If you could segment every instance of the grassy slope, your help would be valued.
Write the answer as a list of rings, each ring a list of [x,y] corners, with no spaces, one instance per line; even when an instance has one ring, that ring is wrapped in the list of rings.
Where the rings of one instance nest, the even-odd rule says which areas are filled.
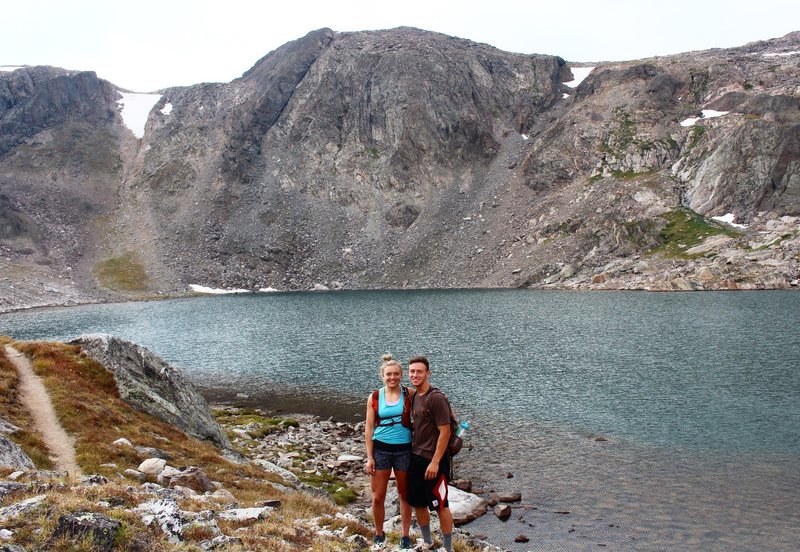
[[[235,534],[242,539],[245,549],[278,550],[316,550],[331,549],[331,543],[316,543],[311,533],[298,529],[294,520],[333,514],[338,510],[330,504],[301,493],[284,493],[272,486],[268,480],[274,477],[253,466],[233,464],[221,456],[212,445],[194,439],[148,414],[136,411],[120,400],[112,375],[96,362],[80,354],[78,347],[55,343],[13,343],[17,349],[32,357],[35,372],[43,379],[62,425],[75,439],[77,460],[84,473],[106,475],[112,483],[96,487],[71,487],[68,493],[63,485],[57,492],[50,492],[46,502],[35,515],[21,516],[5,526],[14,532],[17,543],[38,548],[46,545],[59,514],[81,510],[98,511],[124,522],[118,550],[194,550],[198,541],[211,537],[202,530],[188,532],[186,543],[179,546],[168,544],[159,531],[144,526],[139,518],[126,510],[143,500],[132,493],[130,487],[139,483],[119,476],[126,468],[136,468],[142,460],[131,448],[111,445],[117,438],[125,437],[136,445],[157,447],[173,456],[169,463],[173,467],[201,466],[212,480],[221,482],[237,499],[241,507],[248,507],[262,501],[278,499],[283,506],[266,520],[247,524]],[[3,391],[0,401],[0,415],[20,427],[30,427],[30,419],[16,401],[16,373],[3,354],[0,358],[0,385]],[[32,457],[37,466],[43,469],[51,467],[44,444],[34,435],[26,432],[21,440],[19,432],[13,436]],[[53,544],[55,550],[89,550],[88,544],[63,542]],[[180,503],[183,510],[196,511],[209,508],[203,502],[186,499]],[[106,511],[97,507],[97,501],[113,498],[122,505]],[[233,534],[240,524],[218,521],[224,534]],[[15,501],[35,495],[38,488],[14,497]],[[351,529],[364,533],[366,528],[358,526]]]

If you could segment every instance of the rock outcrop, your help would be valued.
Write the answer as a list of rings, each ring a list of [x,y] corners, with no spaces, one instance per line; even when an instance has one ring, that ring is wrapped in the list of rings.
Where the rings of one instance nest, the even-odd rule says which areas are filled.
[[[84,335],[69,342],[80,346],[83,352],[97,361],[113,373],[122,400],[139,410],[146,412],[174,425],[188,434],[197,438],[211,441],[220,447],[231,449],[231,444],[225,432],[213,417],[207,403],[191,383],[178,369],[143,347],[110,335]]]
[[[600,63],[575,89],[567,85],[577,65],[555,56],[513,54],[486,45],[410,28],[342,34],[323,28],[270,52],[241,77],[229,83],[163,89],[149,114],[143,138],[135,138],[118,112],[118,89],[92,74],[38,66],[0,75],[0,309],[185,292],[189,284],[254,289],[477,287],[531,287],[677,289],[671,282],[683,277],[692,289],[768,288],[788,286],[800,269],[800,90],[800,33],[730,49],[717,49],[642,60]],[[687,240],[670,230],[682,208],[703,218],[729,215],[739,225],[736,242],[689,257],[664,247]],[[786,226],[779,244],[764,245],[773,267],[746,263],[714,266],[719,259],[746,256],[754,239],[777,219]],[[705,266],[719,277],[700,281],[689,276]],[[645,256],[650,260],[633,271],[625,264]]]
[[[22,470],[35,469],[35,465],[25,452],[16,444],[0,433],[0,468],[10,468],[14,470]]]

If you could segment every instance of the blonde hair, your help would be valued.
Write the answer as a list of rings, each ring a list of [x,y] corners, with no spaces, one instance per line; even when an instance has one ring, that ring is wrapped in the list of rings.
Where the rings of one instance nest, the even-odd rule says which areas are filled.
[[[385,368],[389,366],[399,366],[402,375],[402,364],[398,360],[394,359],[391,354],[384,354],[382,357],[382,363],[380,367],[380,375],[383,376],[385,371]]]

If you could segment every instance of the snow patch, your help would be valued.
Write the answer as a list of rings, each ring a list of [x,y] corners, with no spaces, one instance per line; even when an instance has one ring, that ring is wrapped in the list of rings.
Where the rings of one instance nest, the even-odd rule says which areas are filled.
[[[734,227],[739,228],[746,229],[747,227],[746,225],[738,224],[734,223],[735,217],[733,213],[729,213],[722,216],[712,216],[711,218],[718,221],[722,222]]]
[[[169,102],[161,109],[161,113],[165,115],[169,115],[173,109],[173,105]]]
[[[782,57],[789,56],[797,54],[800,54],[800,49],[795,51],[783,52],[765,53],[764,52],[763,57]]]
[[[23,66],[0,66],[0,72],[11,72],[24,68]]]
[[[680,122],[680,125],[684,127],[689,127],[695,125],[699,120],[704,119],[719,117],[723,116],[729,113],[728,111],[702,110],[701,113],[701,117],[695,118],[688,118]]]
[[[116,102],[121,106],[121,113],[124,123],[133,133],[136,138],[142,138],[144,134],[145,126],[150,112],[154,106],[161,98],[161,94],[151,94],[129,93],[118,91],[122,98]]]
[[[575,80],[563,83],[568,87],[575,88],[596,68],[594,67],[575,67],[571,69]]]
[[[226,289],[212,288],[195,284],[190,284],[189,287],[192,291],[196,293],[209,294],[221,295],[222,294],[233,294],[250,293],[250,290],[244,289]]]
[[[280,290],[272,287],[267,287],[263,288],[259,288],[258,291],[260,293],[271,293],[280,292]]]
[[[521,134],[521,138],[522,136],[523,140],[527,140],[529,139],[529,135],[525,134]]]

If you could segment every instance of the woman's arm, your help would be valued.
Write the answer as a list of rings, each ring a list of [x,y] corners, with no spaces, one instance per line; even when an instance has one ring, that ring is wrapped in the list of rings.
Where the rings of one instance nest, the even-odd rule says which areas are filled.
[[[372,394],[368,397],[365,420],[365,445],[367,456],[365,471],[370,474],[374,473],[373,437],[375,425],[375,413],[372,404]]]

